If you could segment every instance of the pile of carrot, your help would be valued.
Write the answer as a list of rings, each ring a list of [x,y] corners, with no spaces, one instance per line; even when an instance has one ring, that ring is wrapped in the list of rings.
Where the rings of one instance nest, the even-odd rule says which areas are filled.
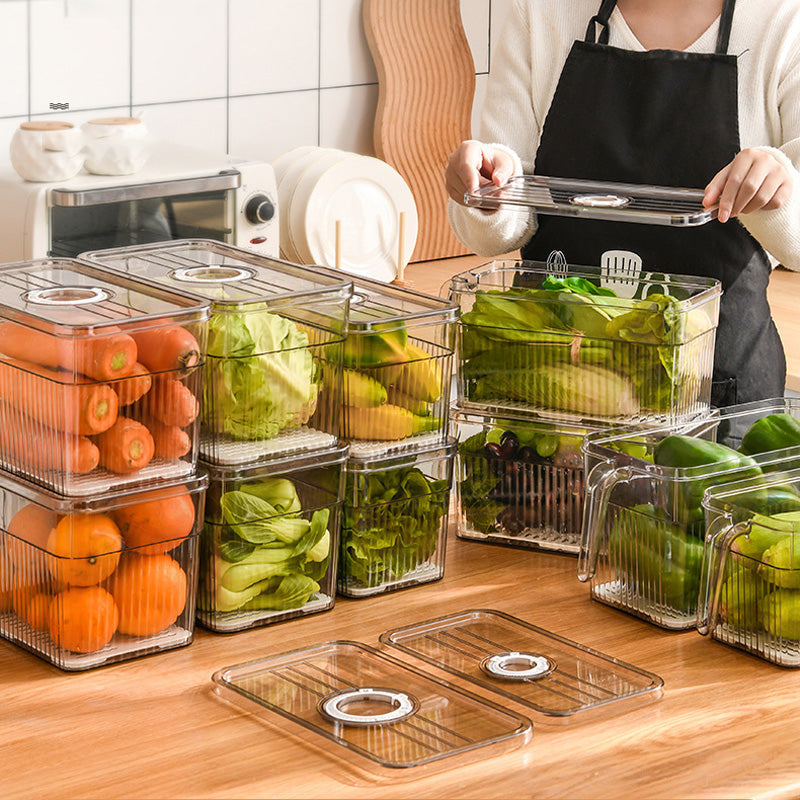
[[[59,337],[7,319],[0,321],[0,455],[27,470],[60,470],[83,475],[101,467],[118,474],[138,472],[154,458],[175,459],[185,456],[192,448],[192,436],[185,430],[199,416],[198,400],[182,379],[201,362],[200,346],[191,332],[179,324],[128,332],[109,326],[97,333],[79,337]]]

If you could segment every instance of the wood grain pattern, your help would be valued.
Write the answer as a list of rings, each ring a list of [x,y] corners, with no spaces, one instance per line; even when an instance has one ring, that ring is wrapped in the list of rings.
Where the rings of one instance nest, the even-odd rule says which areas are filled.
[[[459,0],[363,0],[363,15],[365,32],[378,74],[379,98],[374,129],[374,143],[377,156],[393,166],[406,180],[415,198],[419,219],[417,243],[410,260],[417,261],[467,254],[466,250],[452,234],[446,215],[447,196],[444,185],[444,170],[449,154],[471,134],[471,110],[475,86],[474,64],[461,20]]]

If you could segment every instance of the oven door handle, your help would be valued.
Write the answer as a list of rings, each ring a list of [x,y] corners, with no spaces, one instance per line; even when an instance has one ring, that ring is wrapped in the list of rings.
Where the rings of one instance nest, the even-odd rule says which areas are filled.
[[[241,174],[237,171],[225,171],[218,174],[200,177],[89,189],[77,189],[55,188],[50,191],[51,205],[62,207],[84,207],[110,203],[157,198],[174,197],[180,195],[196,194],[238,188],[241,184]]]

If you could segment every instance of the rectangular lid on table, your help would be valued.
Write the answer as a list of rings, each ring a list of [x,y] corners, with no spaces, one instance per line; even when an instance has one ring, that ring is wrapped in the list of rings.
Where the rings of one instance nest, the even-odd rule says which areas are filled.
[[[514,175],[502,187],[489,183],[474,192],[465,192],[464,201],[466,205],[487,209],[493,209],[506,205],[528,208],[542,214],[588,218],[672,226],[700,226],[716,218],[718,209],[703,207],[704,190],[697,189],[642,185],[529,175]]]
[[[655,675],[498,611],[481,609],[467,611],[392,630],[380,636],[383,643],[524,705],[545,717],[564,722],[584,717],[586,712],[613,711],[659,698],[664,681]]]
[[[273,712],[321,738],[321,743],[338,745],[342,758],[352,753],[374,768],[396,769],[431,766],[447,758],[459,763],[464,759],[475,759],[502,752],[529,740],[532,727],[530,721],[485,700],[440,682],[364,644],[350,641],[332,641],[219,670],[212,677],[217,695],[252,710]]]

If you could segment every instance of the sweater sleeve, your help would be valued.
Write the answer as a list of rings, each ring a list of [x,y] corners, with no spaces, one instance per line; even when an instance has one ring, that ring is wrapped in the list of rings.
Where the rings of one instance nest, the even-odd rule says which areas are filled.
[[[516,174],[533,172],[533,165],[541,127],[534,111],[532,95],[533,90],[530,21],[530,4],[522,0],[514,0],[503,29],[499,47],[494,56],[480,126],[480,139],[484,142],[500,142],[494,147],[502,147],[514,157]],[[491,257],[507,253],[520,247],[532,237],[536,229],[536,216],[521,208],[502,207],[490,213],[460,205],[452,200],[448,200],[448,215],[451,226],[457,238],[469,249],[477,254]]]

